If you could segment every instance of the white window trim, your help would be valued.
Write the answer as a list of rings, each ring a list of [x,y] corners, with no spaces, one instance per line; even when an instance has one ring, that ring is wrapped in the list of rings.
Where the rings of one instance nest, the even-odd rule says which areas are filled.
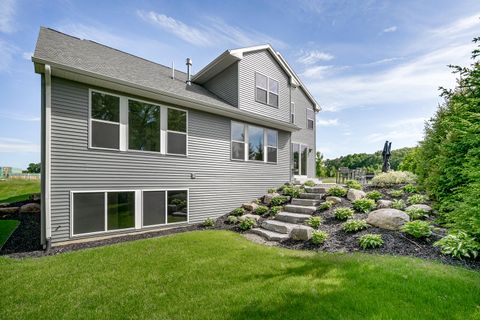
[[[315,112],[313,110],[307,109],[306,110],[306,128],[310,130],[314,130],[315,126]],[[308,128],[308,122],[310,119],[313,123],[313,124],[312,128]],[[309,113],[311,116],[313,113],[313,117],[309,117]]]
[[[189,136],[188,132],[189,122],[189,111],[186,109],[165,105],[154,102],[111,93],[105,91],[89,88],[88,127],[88,149],[128,152],[151,154],[156,154],[179,157],[188,157],[189,153]],[[160,107],[160,151],[149,151],[130,149],[129,146],[129,123],[128,125],[129,109],[128,102],[129,100],[141,102]],[[92,116],[92,92],[110,95],[120,98],[120,109],[119,122],[115,122],[93,119]],[[119,125],[119,149],[96,147],[92,146],[92,121],[95,121]],[[186,154],[176,154],[167,152],[167,132],[181,133],[186,135]],[[179,132],[171,130],[168,130],[168,109],[174,109],[182,111],[186,113],[186,132]]]
[[[280,87],[280,83],[277,79],[273,78],[270,77],[264,74],[259,72],[255,72],[254,78],[255,84],[255,101],[259,103],[265,104],[272,107],[277,108],[279,108],[280,102],[279,95]],[[256,89],[258,88],[262,90],[265,90],[267,94],[267,102],[259,101],[257,98],[257,94]],[[262,86],[257,85],[256,77],[256,73],[257,74],[261,75],[267,78],[267,81],[266,88],[260,87]],[[270,80],[277,82],[278,93],[272,92],[270,91]],[[277,99],[278,105],[274,105],[270,104],[270,100],[269,95],[271,93],[277,96]]]
[[[94,235],[110,234],[115,233],[122,233],[130,231],[145,229],[149,229],[162,226],[184,224],[190,224],[190,195],[189,188],[163,188],[161,189],[140,189],[104,190],[106,189],[98,190],[70,190],[70,238],[77,238],[86,237]],[[166,213],[166,222],[163,224],[144,226],[143,223],[143,191],[165,191],[165,197],[166,210],[168,205],[167,200],[167,191],[187,191],[187,221],[176,222],[172,223],[167,223],[168,211]],[[104,203],[105,226],[104,231],[89,232],[89,233],[74,234],[73,229],[74,231],[74,195],[78,193],[104,193],[105,198]],[[135,192],[135,206],[134,219],[135,225],[134,227],[111,230],[107,230],[108,226],[108,192]]]
[[[125,125],[125,122],[122,123],[123,118],[122,117],[122,96],[99,90],[89,89],[89,94],[88,117],[88,146],[90,149],[109,150],[120,151],[125,150],[126,146],[125,145],[125,141],[122,141],[122,124]],[[118,122],[95,119],[92,116],[92,92],[114,96],[119,98],[119,120]],[[97,122],[110,124],[118,126],[119,134],[119,148],[112,148],[94,147],[92,144],[92,122]]]
[[[296,113],[295,115],[296,111],[295,102],[291,102],[291,116],[290,120],[292,124],[295,124],[296,120]]]
[[[278,164],[278,144],[279,134],[278,130],[264,127],[256,125],[249,125],[249,124],[233,120],[231,120],[230,127],[230,161],[250,162],[257,163]],[[263,131],[263,142],[264,140],[263,149],[263,160],[249,160],[249,127],[251,126],[261,128]],[[276,145],[277,153],[276,162],[269,162],[267,157],[268,145],[268,139],[267,130],[271,130],[277,132],[277,143]],[[240,143],[244,143],[244,159],[234,159],[232,155],[233,146],[233,142]],[[233,133],[232,129],[233,123],[243,125],[244,129],[244,141],[234,140],[233,137]]]

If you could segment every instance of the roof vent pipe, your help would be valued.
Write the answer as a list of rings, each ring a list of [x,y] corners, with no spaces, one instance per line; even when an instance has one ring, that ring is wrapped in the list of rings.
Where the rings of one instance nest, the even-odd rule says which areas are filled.
[[[175,68],[174,61],[172,61],[172,79],[175,79]]]
[[[191,85],[191,72],[192,60],[189,58],[186,59],[187,71],[187,82],[186,80],[187,85]]]

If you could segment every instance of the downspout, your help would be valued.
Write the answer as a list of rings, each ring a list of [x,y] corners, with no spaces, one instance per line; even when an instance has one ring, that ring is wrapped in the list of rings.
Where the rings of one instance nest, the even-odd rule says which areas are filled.
[[[44,166],[45,174],[45,197],[44,195],[45,203],[45,228],[46,246],[46,250],[49,250],[51,245],[51,175],[51,101],[51,69],[50,65],[46,64],[45,67],[45,162]]]

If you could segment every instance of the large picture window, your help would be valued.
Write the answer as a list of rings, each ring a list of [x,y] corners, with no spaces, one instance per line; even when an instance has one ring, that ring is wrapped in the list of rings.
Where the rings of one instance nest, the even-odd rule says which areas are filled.
[[[150,104],[133,100],[129,100],[128,127],[128,145],[130,150],[153,151],[160,152],[160,106]]]
[[[103,93],[96,92],[92,92],[91,99],[90,119],[91,123],[91,143],[92,147],[110,149],[119,149],[120,147],[119,139],[120,135],[120,97]]]
[[[256,72],[255,75],[255,97],[256,101],[276,107],[278,107],[279,103],[279,85],[278,81]]]
[[[264,161],[264,128],[248,125],[248,146],[249,160]]]
[[[245,124],[236,122],[232,122],[231,129],[231,145],[232,153],[231,155],[233,160],[245,160],[245,128],[246,128]]]
[[[167,148],[167,153],[172,154],[187,155],[187,115],[186,111],[170,108],[168,108]]]

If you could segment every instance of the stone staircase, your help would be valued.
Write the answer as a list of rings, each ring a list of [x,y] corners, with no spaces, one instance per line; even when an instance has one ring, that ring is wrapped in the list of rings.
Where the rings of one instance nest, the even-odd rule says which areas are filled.
[[[279,241],[288,239],[294,229],[303,228],[311,228],[305,225],[305,221],[310,218],[317,209],[326,190],[324,187],[305,187],[305,193],[301,193],[298,198],[293,198],[290,204],[289,204],[284,207],[284,211],[280,212],[272,219],[264,220],[260,226],[252,229],[251,233],[259,235],[270,241]]]

